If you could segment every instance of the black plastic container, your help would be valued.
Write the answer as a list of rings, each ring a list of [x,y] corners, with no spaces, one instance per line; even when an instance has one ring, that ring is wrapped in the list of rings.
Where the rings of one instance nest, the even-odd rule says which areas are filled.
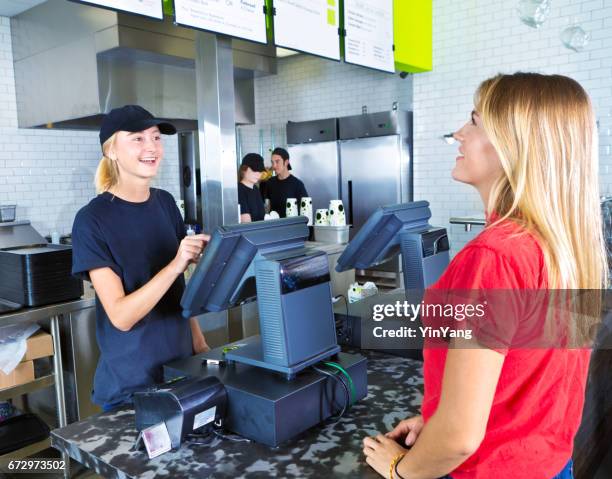
[[[72,257],[72,246],[47,244],[49,245],[33,246],[0,250],[0,298],[27,306],[38,306],[80,298],[83,294],[83,282],[71,275]]]

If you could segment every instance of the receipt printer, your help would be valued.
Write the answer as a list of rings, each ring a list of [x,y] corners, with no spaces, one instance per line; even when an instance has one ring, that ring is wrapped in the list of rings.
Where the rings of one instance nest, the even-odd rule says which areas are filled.
[[[227,397],[225,388],[218,378],[212,377],[185,378],[161,385],[146,391],[134,393],[134,399],[136,422],[136,427],[139,432],[147,428],[163,422],[167,428],[171,442],[172,449],[178,449],[187,435],[203,427],[202,431],[210,429],[215,425],[221,426],[226,413]]]

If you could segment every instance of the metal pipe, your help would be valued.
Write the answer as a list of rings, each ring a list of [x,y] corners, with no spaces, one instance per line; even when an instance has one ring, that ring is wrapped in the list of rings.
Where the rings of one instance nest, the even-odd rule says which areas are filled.
[[[232,46],[231,39],[217,36],[206,32],[198,32],[195,39],[196,47],[195,65],[196,75],[196,91],[201,180],[201,206],[205,233],[211,233],[220,225],[238,223],[237,179],[236,136],[234,102],[235,97]]]
[[[53,360],[54,368],[55,391],[57,407],[57,413],[58,427],[61,428],[67,426],[67,418],[64,388],[64,382],[60,336],[59,319],[60,315],[54,315],[50,317],[50,326],[54,350]],[[62,452],[62,459],[65,463],[64,476],[67,479],[70,477],[70,459],[67,453]]]

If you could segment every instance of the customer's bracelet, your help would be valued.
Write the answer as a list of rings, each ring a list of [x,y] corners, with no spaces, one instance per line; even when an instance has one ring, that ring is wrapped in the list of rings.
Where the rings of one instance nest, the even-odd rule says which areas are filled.
[[[389,479],[394,479],[394,471],[396,474],[396,466],[401,460],[405,455],[405,453],[400,453],[393,458],[390,464],[389,475]]]
[[[403,458],[403,457],[401,458],[396,463],[394,469],[395,477],[396,475],[397,479],[406,479],[401,475],[400,475],[397,469],[399,464]]]

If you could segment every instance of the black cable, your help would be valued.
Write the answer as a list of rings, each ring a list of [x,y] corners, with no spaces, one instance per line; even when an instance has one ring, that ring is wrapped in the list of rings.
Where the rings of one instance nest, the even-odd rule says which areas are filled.
[[[345,308],[347,320],[348,320],[349,313],[348,312],[348,301],[345,295],[343,294],[341,294],[336,297],[342,297],[344,300],[345,304]]]
[[[350,407],[350,393],[348,387],[341,376],[341,375],[313,366],[313,369],[323,375],[330,377],[335,381],[340,383],[345,393],[345,402],[340,413],[334,421],[333,424],[335,424],[340,421],[344,415],[348,407]],[[331,406],[333,412],[333,402]]]
[[[246,438],[241,437],[236,435],[227,435],[222,433],[215,429],[213,429],[213,434],[218,437],[222,439],[227,440],[234,442],[251,442],[251,440]]]
[[[340,378],[339,375],[314,367],[315,370],[322,374],[331,378],[335,381],[340,383],[344,389],[345,393],[345,402],[340,413],[335,419],[334,424],[338,422],[344,415],[346,411],[347,407],[350,403],[350,394],[346,385]],[[333,411],[333,402],[331,405],[332,413]],[[333,415],[330,419],[334,420]]]
[[[339,298],[343,298],[345,303],[345,310],[346,314],[345,319],[343,322],[341,319],[335,319],[335,321],[336,331],[341,330],[342,336],[344,336],[344,331],[342,328],[342,324],[344,321],[347,325],[349,321],[348,316],[348,302],[346,296],[343,294],[341,294],[336,296],[333,298],[339,300]]]
[[[186,434],[185,438],[187,443],[188,441],[190,444],[203,445],[210,445],[216,436],[217,437],[223,440],[226,440],[234,442],[252,442],[248,439],[235,435],[230,435],[222,433],[221,431],[216,429],[212,429],[205,434],[199,433],[194,433]]]
[[[207,434],[195,433],[186,434],[185,437],[186,442],[197,445],[203,445],[207,446],[211,444],[214,438],[209,431]]]

